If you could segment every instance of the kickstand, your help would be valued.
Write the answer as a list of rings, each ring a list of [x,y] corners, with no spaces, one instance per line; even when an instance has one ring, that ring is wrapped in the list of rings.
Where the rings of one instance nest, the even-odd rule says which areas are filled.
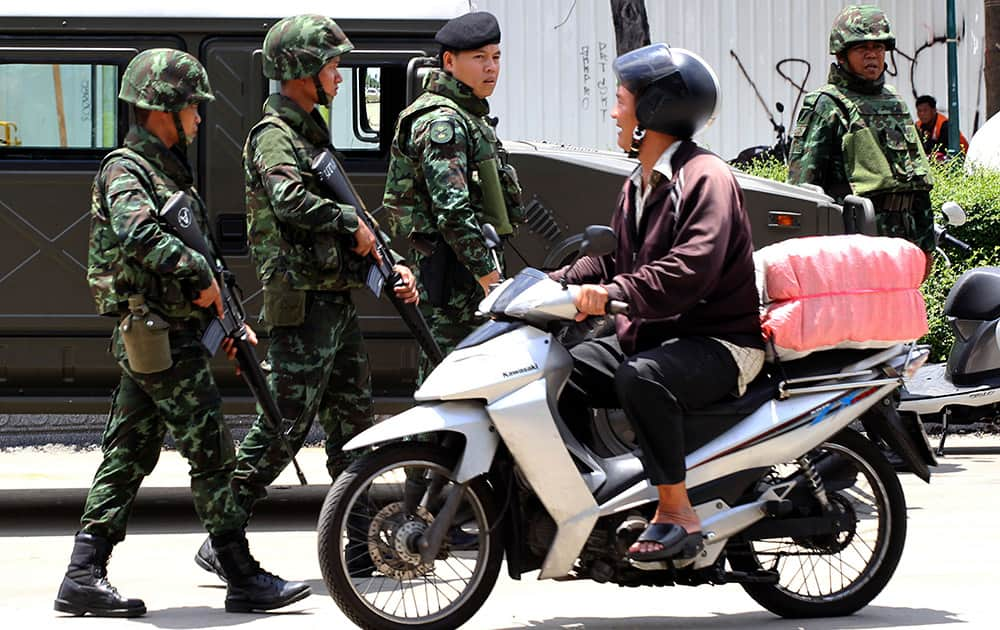
[[[951,411],[950,408],[945,408],[942,414],[942,433],[936,452],[937,457],[945,457],[944,448],[949,428],[949,420]]]

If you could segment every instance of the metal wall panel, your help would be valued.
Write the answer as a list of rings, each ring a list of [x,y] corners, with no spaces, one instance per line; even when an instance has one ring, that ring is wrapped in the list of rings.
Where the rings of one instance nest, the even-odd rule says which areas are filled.
[[[777,73],[775,65],[785,59],[800,59],[782,64],[786,75],[809,91],[824,84],[832,58],[827,52],[829,27],[845,0],[646,0],[652,39],[698,52],[717,70],[723,90],[719,118],[698,140],[728,159],[747,146],[773,143],[774,134],[768,116],[730,51],[737,54],[776,120],[775,100],[785,103],[784,125],[793,127],[793,108],[801,91]],[[616,54],[609,0],[473,0],[475,8],[495,12],[503,29],[503,75],[491,103],[501,121],[499,130],[502,137],[553,142],[599,148],[614,148],[614,123],[607,117],[614,100],[614,78],[610,65]],[[946,17],[944,0],[881,0],[897,35],[899,49],[889,67],[897,75],[889,78],[913,109],[915,94],[932,93],[942,111],[947,111],[947,55],[944,41]],[[957,0],[959,46],[961,128],[970,137],[977,108],[985,114],[985,92],[982,82],[984,16],[982,0]]]

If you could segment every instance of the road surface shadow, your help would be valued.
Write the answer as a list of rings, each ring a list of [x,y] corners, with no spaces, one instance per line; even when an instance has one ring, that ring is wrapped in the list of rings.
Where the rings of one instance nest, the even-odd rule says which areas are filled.
[[[932,609],[878,606],[869,606],[852,616],[832,618],[787,620],[776,617],[765,611],[735,614],[720,614],[710,617],[672,617],[668,616],[619,618],[582,618],[560,617],[543,620],[524,620],[513,626],[508,626],[497,630],[522,630],[526,628],[567,628],[593,630],[620,630],[626,622],[629,629],[654,629],[745,628],[791,629],[812,630],[854,630],[895,627],[909,627],[965,623],[952,612]]]

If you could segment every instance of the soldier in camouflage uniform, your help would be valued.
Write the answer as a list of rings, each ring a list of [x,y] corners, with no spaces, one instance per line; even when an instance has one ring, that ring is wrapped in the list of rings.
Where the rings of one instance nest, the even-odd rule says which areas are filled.
[[[192,207],[203,232],[209,233],[202,203],[195,188],[184,149],[197,132],[199,104],[213,100],[206,72],[193,56],[171,49],[153,49],[137,54],[124,73],[119,98],[133,106],[136,120],[125,139],[125,146],[106,157],[93,184],[88,279],[99,313],[121,320],[113,334],[112,351],[123,372],[103,438],[103,458],[89,492],[69,565],[55,602],[55,610],[77,615],[140,617],[146,610],[142,600],[122,598],[105,578],[111,548],[125,537],[129,512],[143,478],[155,468],[166,431],[173,436],[177,450],[189,461],[194,505],[221,562],[232,576],[226,598],[226,610],[245,612],[277,608],[306,597],[311,589],[304,583],[288,583],[261,570],[249,552],[243,528],[246,517],[228,483],[235,464],[233,442],[222,415],[220,393],[209,369],[209,355],[199,341],[204,327],[221,308],[219,289],[207,261],[163,229],[156,212],[174,192],[185,190],[195,201]]]
[[[442,70],[431,70],[424,82],[424,92],[400,114],[394,137],[383,205],[393,210],[413,246],[413,255],[421,289],[421,309],[442,351],[447,354],[480,323],[474,314],[479,303],[500,276],[480,229],[485,222],[494,225],[501,237],[511,236],[514,226],[523,220],[520,186],[495,133],[496,119],[490,118],[487,97],[493,93],[499,73],[500,29],[494,16],[483,11],[456,17],[439,30],[435,39],[441,46]],[[425,355],[421,363],[421,379],[433,367]]]
[[[928,163],[907,107],[891,86],[885,85],[885,52],[894,49],[895,38],[885,14],[876,6],[847,6],[836,18],[830,36],[830,51],[838,61],[831,66],[827,84],[806,96],[793,135],[789,161],[788,183],[809,183],[818,185],[840,202],[848,193],[870,197],[875,207],[878,234],[905,238],[915,243],[927,253],[927,268],[929,272],[934,249],[933,218],[929,194],[932,184]]]
[[[369,263],[363,258],[374,252],[374,235],[358,218],[354,207],[328,199],[309,167],[313,158],[331,143],[329,128],[316,106],[329,104],[342,80],[338,70],[340,57],[354,47],[333,19],[317,15],[298,15],[280,20],[266,33],[263,49],[264,76],[281,82],[280,93],[271,94],[265,103],[262,120],[250,130],[244,149],[248,231],[251,254],[263,288],[264,306],[261,318],[270,335],[268,384],[286,423],[285,434],[294,451],[301,447],[317,415],[326,437],[327,469],[334,480],[349,462],[341,447],[357,432],[373,425],[373,408],[368,359],[350,289],[363,286]],[[233,481],[240,505],[249,512],[271,483],[290,462],[290,457],[270,423],[260,416],[240,445]],[[414,275],[403,265],[395,267],[405,282],[394,290],[407,302],[418,300]],[[206,541],[195,558],[198,565],[226,580]]]

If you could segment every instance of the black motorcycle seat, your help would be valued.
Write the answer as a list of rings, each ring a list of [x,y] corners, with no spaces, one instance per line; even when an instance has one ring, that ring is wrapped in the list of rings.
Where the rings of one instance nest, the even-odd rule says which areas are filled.
[[[989,321],[1000,317],[1000,267],[982,267],[969,270],[962,274],[950,291],[944,306],[945,315],[959,319],[968,320]]]

